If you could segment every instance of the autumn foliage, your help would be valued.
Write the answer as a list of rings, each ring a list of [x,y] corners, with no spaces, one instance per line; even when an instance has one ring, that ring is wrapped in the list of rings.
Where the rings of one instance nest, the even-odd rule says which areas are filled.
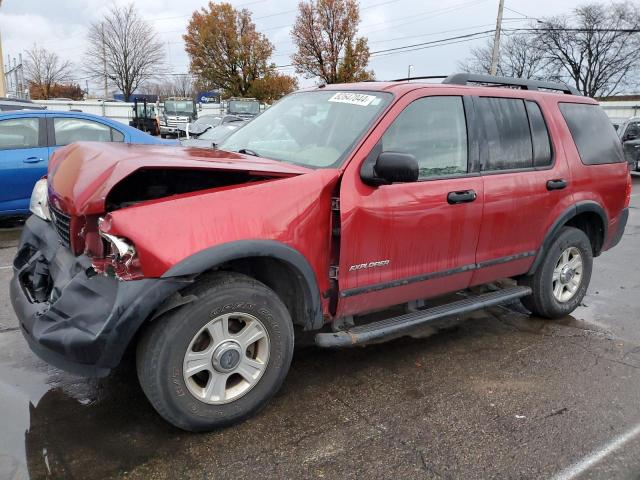
[[[318,77],[327,83],[336,83],[362,81],[372,79],[373,72],[367,70],[369,51],[366,38],[362,37],[356,38],[358,25],[360,20],[357,0],[310,0],[299,3],[298,14],[292,33],[292,38],[298,49],[291,59],[297,73],[302,74],[309,78]]]
[[[228,3],[210,3],[207,7],[193,13],[184,37],[186,50],[190,58],[190,69],[199,82],[215,86],[223,90],[225,96],[263,96],[261,100],[280,96],[295,87],[295,79],[277,73],[273,65],[268,63],[275,46],[262,34],[257,32],[248,9],[237,10]]]
[[[82,100],[84,97],[84,92],[80,86],[76,84],[62,84],[56,83],[48,86],[31,82],[29,85],[29,94],[31,99],[36,100],[44,100],[54,98],[67,98],[73,100]]]
[[[249,95],[256,98],[262,102],[271,103],[277,100],[283,96],[296,90],[298,86],[296,78],[294,77],[273,72],[255,80],[252,84],[250,90]]]

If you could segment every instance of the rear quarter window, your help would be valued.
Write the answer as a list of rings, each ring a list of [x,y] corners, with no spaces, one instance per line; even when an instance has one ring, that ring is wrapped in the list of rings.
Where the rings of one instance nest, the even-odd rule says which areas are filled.
[[[595,165],[617,163],[621,163],[625,161],[620,140],[611,122],[605,113],[598,105],[565,103],[560,103],[559,107],[569,129],[583,164],[588,165]]]

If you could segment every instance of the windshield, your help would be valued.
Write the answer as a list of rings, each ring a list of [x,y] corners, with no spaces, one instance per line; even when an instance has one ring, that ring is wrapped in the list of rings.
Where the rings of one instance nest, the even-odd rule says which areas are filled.
[[[193,107],[193,103],[189,101],[164,101],[164,108],[165,112],[169,114],[176,113],[190,115],[192,114],[194,109]]]
[[[391,94],[383,92],[360,92],[326,91],[318,91],[297,93],[287,96],[257,117],[220,144],[219,148],[227,151],[250,150],[263,157],[310,167],[334,167],[340,164],[365,131],[379,115],[392,99]]]
[[[155,107],[156,106],[147,104],[146,108],[146,112],[147,118],[151,118],[156,116],[155,111]],[[138,104],[137,110],[138,114],[139,117],[143,117],[145,115],[145,111],[144,104]]]
[[[248,114],[257,115],[259,112],[259,102],[255,101],[229,101],[228,112],[234,114]]]

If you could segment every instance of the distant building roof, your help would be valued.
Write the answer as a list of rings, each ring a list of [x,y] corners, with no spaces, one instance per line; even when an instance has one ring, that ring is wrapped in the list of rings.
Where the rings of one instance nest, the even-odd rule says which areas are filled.
[[[606,101],[610,102],[615,101],[640,101],[640,94],[630,94],[626,95],[617,95],[602,97],[596,97],[597,102],[598,101]]]

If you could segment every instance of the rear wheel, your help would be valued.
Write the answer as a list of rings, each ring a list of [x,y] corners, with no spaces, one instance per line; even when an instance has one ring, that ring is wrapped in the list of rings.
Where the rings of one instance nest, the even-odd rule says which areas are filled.
[[[192,431],[204,431],[236,423],[259,411],[280,387],[287,373],[293,353],[293,327],[289,313],[277,295],[263,284],[249,277],[234,273],[222,273],[202,282],[184,294],[197,296],[196,300],[155,320],[144,334],[137,348],[137,367],[140,383],[150,402],[165,419],[179,428]]]
[[[532,295],[521,299],[524,306],[536,315],[547,318],[559,318],[569,314],[579,306],[583,299],[589,284],[592,272],[593,256],[590,240],[582,230],[571,227],[564,227],[550,247],[541,264],[533,275],[522,278],[519,283],[530,287],[533,291]]]

